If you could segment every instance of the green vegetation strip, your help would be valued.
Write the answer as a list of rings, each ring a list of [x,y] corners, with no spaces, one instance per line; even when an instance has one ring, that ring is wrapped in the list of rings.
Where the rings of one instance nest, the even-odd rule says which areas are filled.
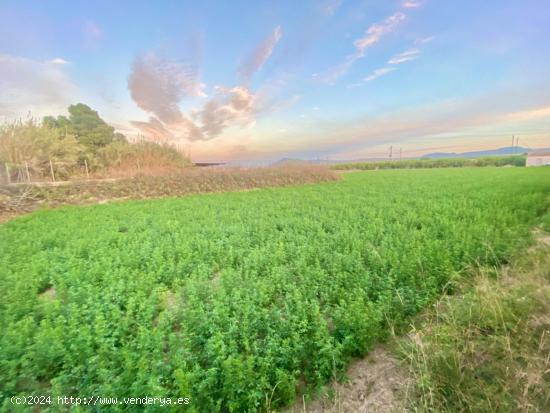
[[[512,156],[491,156],[475,158],[453,158],[431,159],[413,159],[386,161],[356,162],[335,164],[330,167],[336,170],[366,170],[389,169],[407,169],[430,168],[481,167],[496,166],[496,167],[511,166],[523,167],[526,163],[526,155],[514,155]]]
[[[385,339],[388,322],[398,325],[436,299],[453,276],[474,265],[500,265],[514,248],[527,241],[532,223],[545,213],[550,186],[550,168],[476,168],[348,173],[342,181],[295,187],[81,207],[67,207],[24,216],[0,226],[0,395],[2,399],[18,394],[189,397],[191,402],[186,411],[262,411],[293,401],[297,391],[319,385],[344,368],[351,357],[364,354],[375,340]],[[132,406],[109,406],[110,411],[130,410]],[[14,410],[7,399],[3,406],[5,411]]]

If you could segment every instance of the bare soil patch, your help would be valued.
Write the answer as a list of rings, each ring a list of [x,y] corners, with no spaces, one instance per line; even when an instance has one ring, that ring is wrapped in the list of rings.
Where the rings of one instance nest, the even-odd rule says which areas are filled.
[[[56,299],[56,291],[54,287],[50,287],[38,295],[42,298],[52,301],[52,300]]]
[[[401,366],[398,360],[382,346],[378,345],[364,358],[351,362],[346,375],[348,379],[341,383],[333,381],[326,389],[323,396],[311,402],[306,402],[302,399],[297,401],[293,407],[286,412],[291,413],[377,413],[400,412],[405,411],[405,395],[409,386],[410,380],[405,369]]]

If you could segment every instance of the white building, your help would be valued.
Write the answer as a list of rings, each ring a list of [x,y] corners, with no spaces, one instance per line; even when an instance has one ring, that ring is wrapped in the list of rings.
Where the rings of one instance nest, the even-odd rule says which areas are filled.
[[[527,154],[526,166],[537,166],[550,165],[550,150],[546,150],[544,151],[535,151]]]

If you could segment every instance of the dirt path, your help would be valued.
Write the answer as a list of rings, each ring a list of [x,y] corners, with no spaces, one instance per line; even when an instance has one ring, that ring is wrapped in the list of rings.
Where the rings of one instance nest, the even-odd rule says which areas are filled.
[[[348,379],[345,383],[332,382],[325,391],[325,395],[310,402],[297,401],[293,407],[283,412],[290,413],[381,413],[401,412],[405,411],[404,400],[410,382],[405,369],[401,367],[398,360],[380,345],[374,348],[364,359],[357,360],[351,363],[347,372]],[[332,394],[331,398],[326,394]]]

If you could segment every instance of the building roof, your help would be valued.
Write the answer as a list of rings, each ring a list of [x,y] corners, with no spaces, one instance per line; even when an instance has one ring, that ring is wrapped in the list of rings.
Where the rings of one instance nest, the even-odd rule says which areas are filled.
[[[541,150],[539,151],[535,151],[528,153],[528,157],[533,157],[546,156],[550,156],[550,150]]]

